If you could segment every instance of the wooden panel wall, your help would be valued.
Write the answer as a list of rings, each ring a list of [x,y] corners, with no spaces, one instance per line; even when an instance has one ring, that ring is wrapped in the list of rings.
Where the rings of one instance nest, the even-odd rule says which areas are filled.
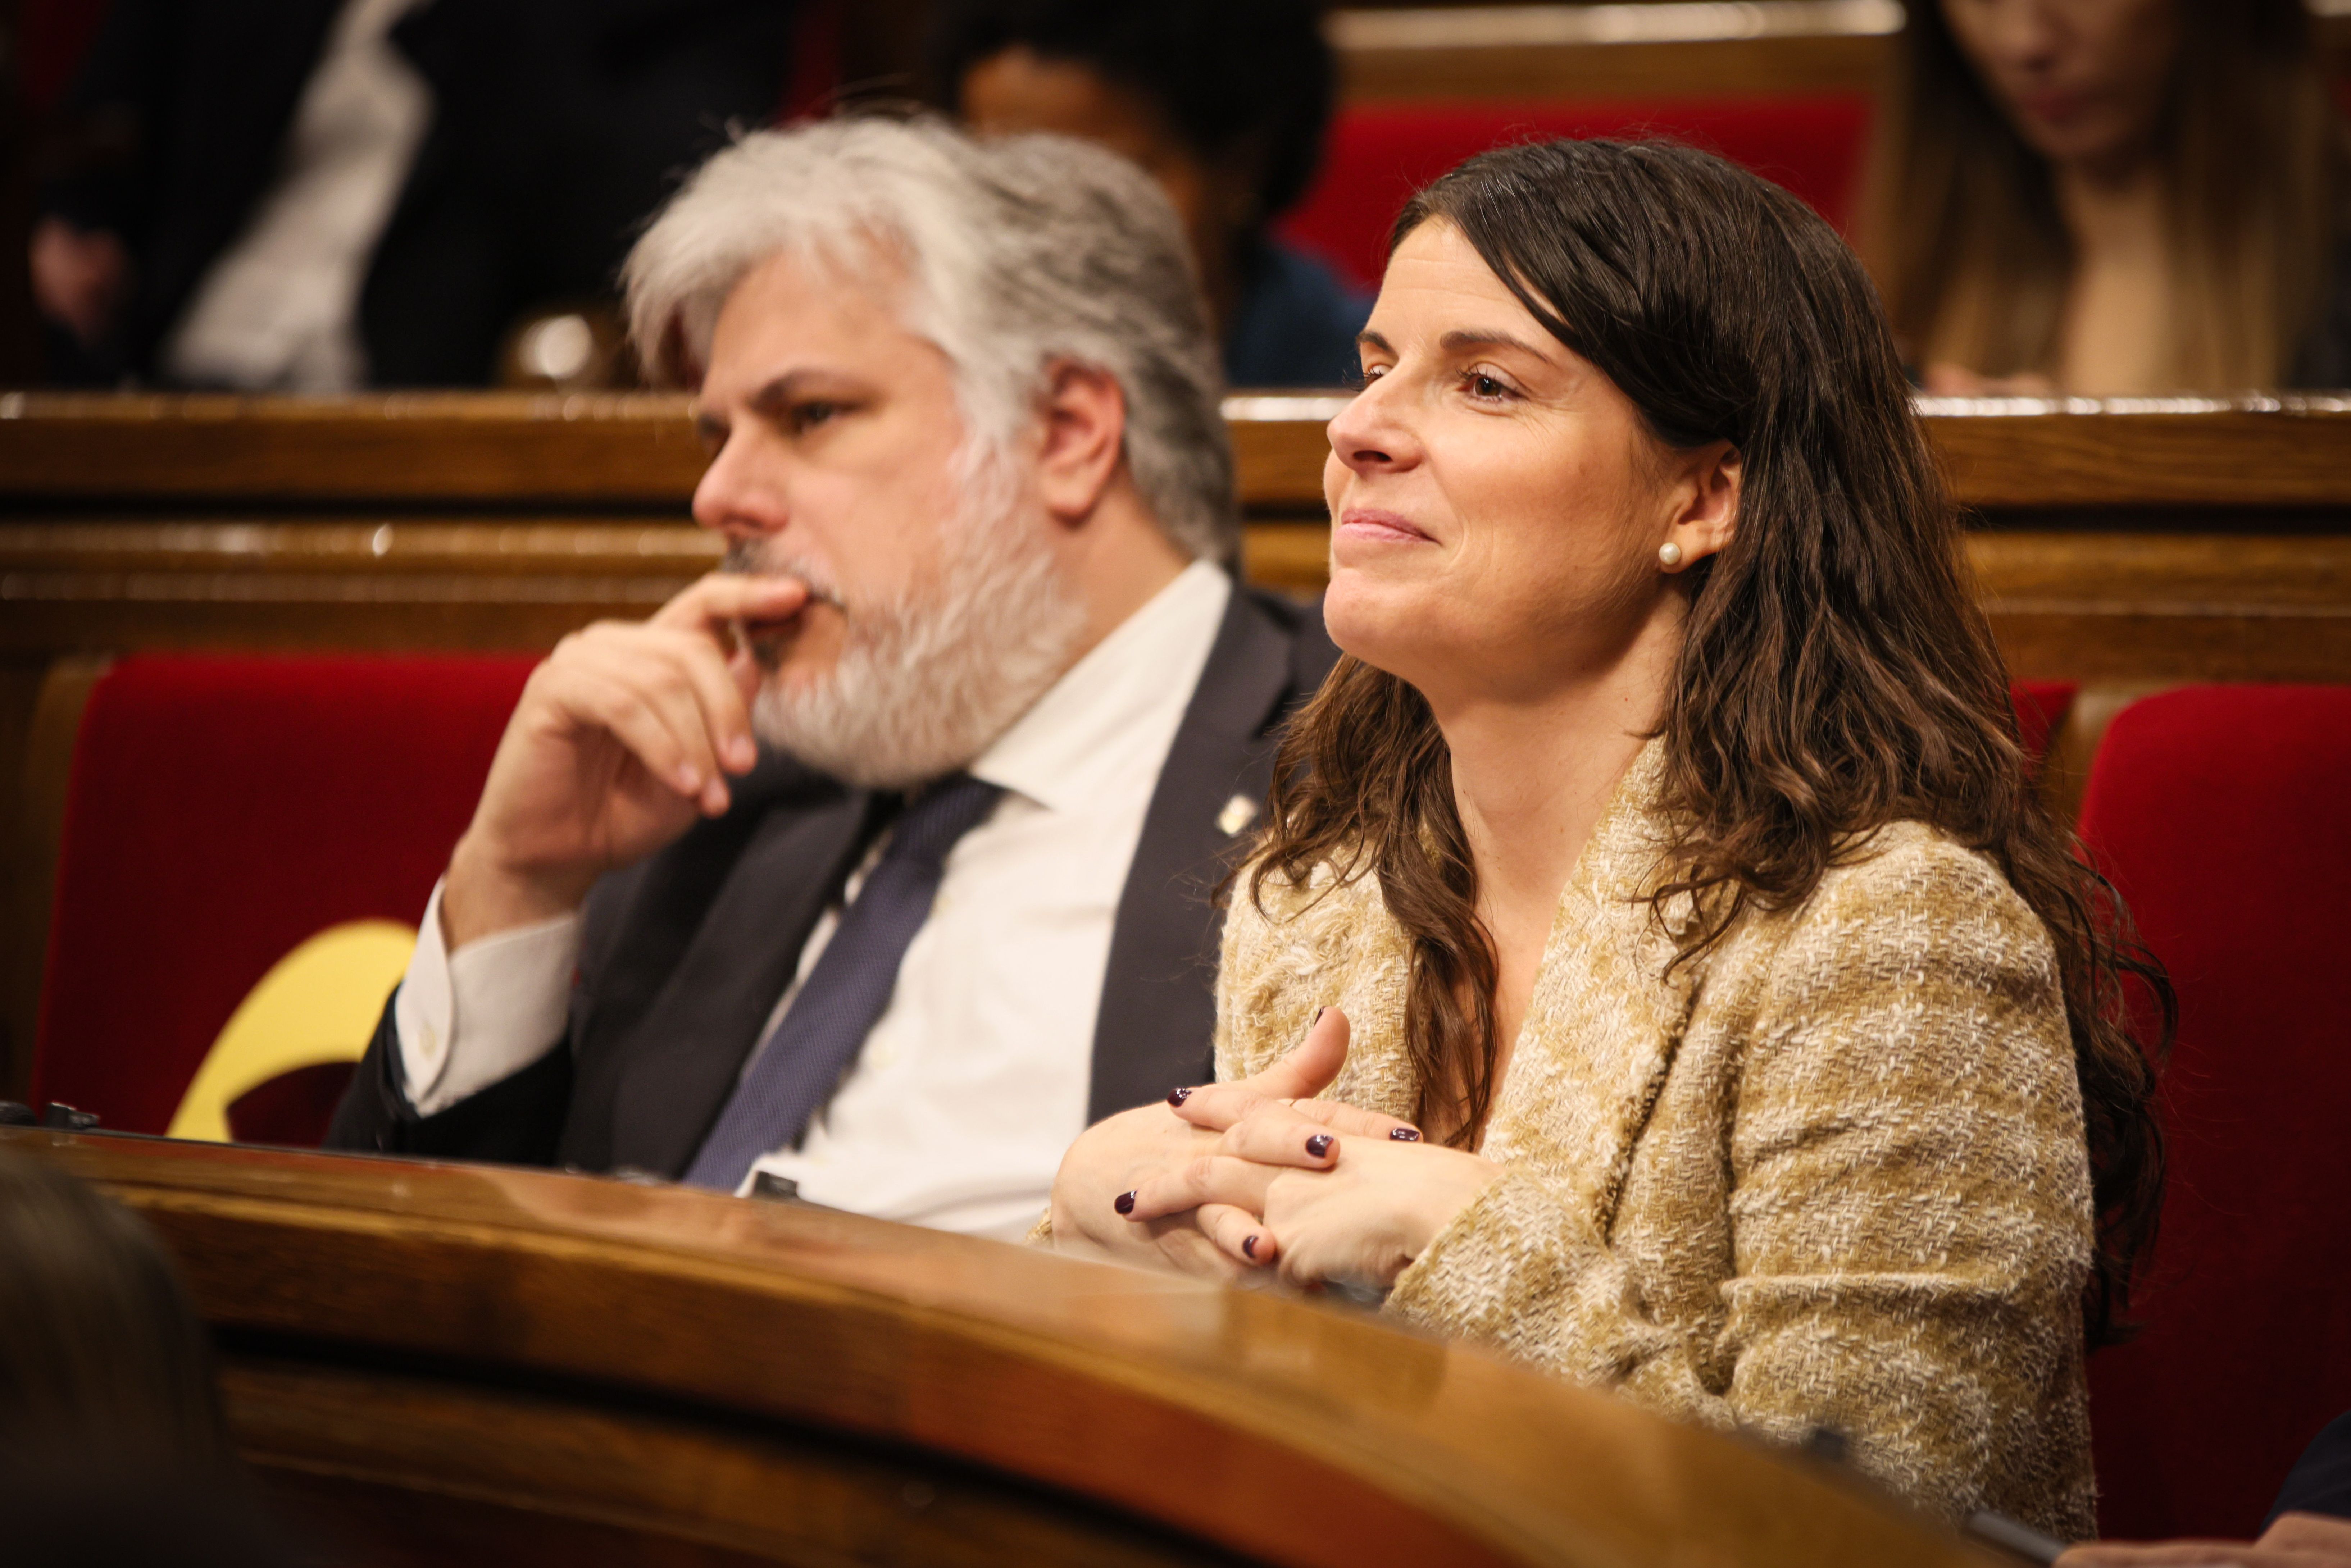
[[[599,615],[639,615],[716,561],[716,542],[688,526],[687,504],[703,460],[678,398],[417,395],[343,402],[13,396],[0,398],[0,654],[21,671],[58,655],[168,647],[538,648]],[[2020,676],[2351,680],[2351,406],[2333,399],[2229,402],[1928,402],[1925,423],[1977,528],[1970,545],[1991,611]],[[1311,592],[1324,572],[1321,489],[1331,397],[1238,395],[1228,403],[1249,528],[1244,561],[1259,581]]]

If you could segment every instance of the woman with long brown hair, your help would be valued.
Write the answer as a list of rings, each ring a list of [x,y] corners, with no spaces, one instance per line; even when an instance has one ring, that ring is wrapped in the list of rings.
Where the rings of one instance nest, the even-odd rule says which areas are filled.
[[[1673,145],[1557,141],[1473,158],[1408,204],[1363,347],[1366,385],[1331,425],[1332,632],[1347,656],[1289,734],[1264,836],[1233,891],[1219,974],[1218,1084],[1098,1124],[1066,1157],[1045,1235],[1070,1251],[1385,1292],[1386,1311],[1692,1419],[1797,1440],[1823,1425],[1845,1434],[1858,1463],[1932,1508],[1999,1510],[2069,1536],[2091,1527],[2083,1339],[2113,1322],[2160,1187],[2147,1059],[2126,1030],[2105,892],[2027,783],[2001,661],[1962,577],[1956,529],[1873,289],[1850,251],[1800,202],[1715,158]]]
[[[1904,349],[1932,392],[2059,391],[2100,396],[2351,383],[2351,265],[2346,251],[2346,138],[2322,77],[2305,0],[1921,0],[1910,5],[1874,149],[1862,243]]]

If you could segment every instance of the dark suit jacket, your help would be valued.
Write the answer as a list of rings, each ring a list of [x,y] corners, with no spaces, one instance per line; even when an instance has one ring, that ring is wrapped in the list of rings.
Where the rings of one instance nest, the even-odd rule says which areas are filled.
[[[776,758],[744,779],[726,817],[698,825],[666,851],[601,882],[588,902],[566,1048],[437,1115],[419,1118],[405,1097],[390,1006],[339,1110],[326,1146],[679,1176],[722,1108],[810,932],[872,839],[876,799]],[[1094,1120],[1212,1076],[1213,984],[1221,915],[1211,895],[1241,843],[1217,822],[1233,796],[1265,797],[1281,720],[1321,684],[1337,656],[1315,612],[1267,593],[1235,592],[1152,799],[1119,904],[1095,1032],[1089,1107]]]
[[[529,307],[606,296],[634,234],[684,172],[725,143],[728,122],[764,123],[782,99],[793,6],[786,0],[433,0],[400,22],[392,37],[433,90],[432,121],[369,267],[358,315],[374,385],[480,385],[490,379],[500,337]],[[138,261],[135,294],[111,340],[85,352],[57,333],[60,379],[99,382],[152,373],[154,355],[209,267],[239,235],[277,172],[285,138],[344,0],[115,0],[62,113],[67,129],[42,198],[44,210],[121,236]]]
[[[2264,1529],[2284,1512],[2302,1511],[2351,1519],[2351,1414],[2346,1414],[2324,1429],[2297,1460],[2276,1500]]]

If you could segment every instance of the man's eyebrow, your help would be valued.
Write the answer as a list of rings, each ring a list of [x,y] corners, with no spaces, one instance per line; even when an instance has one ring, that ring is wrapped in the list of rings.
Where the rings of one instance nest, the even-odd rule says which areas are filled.
[[[804,393],[810,382],[821,380],[821,374],[801,367],[778,375],[762,385],[745,401],[745,406],[754,413],[771,419],[789,408],[794,400]],[[697,404],[694,417],[698,432],[706,437],[723,437],[729,430],[728,421],[706,405]]]
[[[1444,334],[1439,345],[1450,354],[1480,349],[1507,349],[1518,350],[1547,363],[1552,362],[1551,355],[1543,348],[1516,336],[1501,331],[1457,329]]]
[[[793,370],[772,379],[760,387],[747,401],[749,406],[765,414],[788,405],[811,377],[805,370]]]

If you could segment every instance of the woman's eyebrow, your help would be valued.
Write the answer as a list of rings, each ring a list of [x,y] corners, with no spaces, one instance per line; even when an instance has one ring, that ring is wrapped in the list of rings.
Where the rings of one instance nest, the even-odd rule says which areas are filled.
[[[1439,340],[1440,347],[1450,354],[1483,349],[1500,349],[1516,350],[1547,364],[1554,362],[1551,355],[1541,347],[1506,332],[1456,329],[1444,334]]]
[[[1368,349],[1380,353],[1394,355],[1393,348],[1384,338],[1376,332],[1366,329],[1356,335],[1355,342],[1360,349]]]

